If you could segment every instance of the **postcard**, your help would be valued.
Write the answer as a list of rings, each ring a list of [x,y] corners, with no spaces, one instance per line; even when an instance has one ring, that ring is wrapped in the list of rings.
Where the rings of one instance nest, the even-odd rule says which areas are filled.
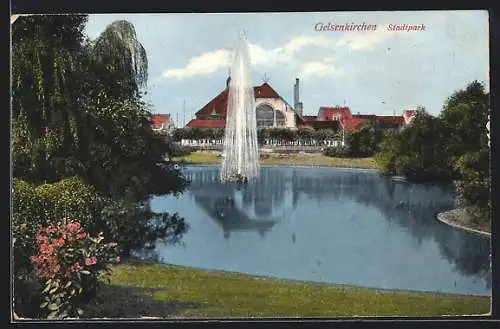
[[[17,320],[121,319],[326,318],[489,315],[492,294],[489,136],[489,48],[488,11],[473,11],[127,14],[12,15],[12,185],[13,318]]]

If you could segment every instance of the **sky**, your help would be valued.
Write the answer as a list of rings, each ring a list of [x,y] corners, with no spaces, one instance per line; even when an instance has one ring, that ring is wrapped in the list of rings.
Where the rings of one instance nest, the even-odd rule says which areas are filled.
[[[193,118],[194,114],[224,89],[229,70],[232,52],[242,29],[246,33],[249,43],[253,85],[261,85],[265,79],[288,103],[293,105],[293,87],[296,78],[300,78],[300,100],[303,104],[303,115],[316,115],[321,106],[347,105],[353,113],[384,115],[401,115],[403,110],[423,106],[433,115],[438,115],[447,97],[476,79],[484,84],[488,91],[489,49],[488,12],[470,11],[330,12],[300,13],[140,14],[90,14],[86,29],[87,36],[95,40],[113,20],[127,20],[134,25],[139,40],[147,51],[149,80],[145,100],[152,105],[154,113],[170,113],[179,128]],[[421,26],[417,31],[394,30],[394,25]],[[357,26],[354,30],[345,31],[335,30],[334,26],[347,24]],[[357,25],[372,25],[372,30],[358,30]],[[321,27],[330,25],[333,31],[322,31]]]

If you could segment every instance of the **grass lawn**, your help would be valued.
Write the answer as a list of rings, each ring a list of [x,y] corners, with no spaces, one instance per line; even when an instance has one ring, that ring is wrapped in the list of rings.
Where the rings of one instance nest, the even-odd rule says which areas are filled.
[[[373,158],[335,158],[322,155],[303,155],[293,154],[286,158],[281,158],[276,156],[272,156],[267,159],[261,160],[261,164],[266,165],[311,166],[342,167],[351,168],[377,169],[377,166]],[[221,158],[218,158],[216,153],[196,151],[187,156],[174,158],[175,161],[183,161],[192,164],[215,164],[221,162]]]
[[[296,282],[232,273],[207,271],[177,266],[127,261],[114,268],[111,283],[100,290],[95,302],[84,309],[86,317],[138,317],[142,316],[159,317],[263,317],[360,316],[421,316],[486,314],[490,312],[490,297],[465,296],[423,293],[387,291],[347,286]]]

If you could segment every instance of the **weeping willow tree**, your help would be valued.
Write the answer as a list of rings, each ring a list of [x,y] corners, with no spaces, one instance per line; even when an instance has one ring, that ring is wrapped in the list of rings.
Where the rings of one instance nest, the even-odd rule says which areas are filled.
[[[53,180],[58,175],[54,163],[63,157],[69,160],[74,152],[73,144],[82,133],[78,128],[81,117],[79,109],[73,100],[73,95],[77,90],[78,79],[76,62],[83,38],[83,29],[87,20],[86,16],[22,16],[12,26],[12,56],[13,60],[12,75],[13,122],[14,174],[25,176],[33,180]]]
[[[13,25],[13,144],[14,176],[32,181],[54,181],[65,177],[79,175],[102,192],[120,196],[130,190],[141,191],[142,196],[152,193],[180,192],[185,184],[179,173],[173,169],[161,170],[157,165],[171,149],[164,140],[151,131],[151,114],[141,99],[141,89],[147,86],[148,64],[146,51],[138,39],[133,25],[126,21],[112,22],[95,41],[87,39],[83,32],[88,17],[80,15],[42,15],[20,17]]]
[[[92,55],[94,71],[99,77],[103,85],[111,86],[110,92],[110,96],[120,98],[133,96],[138,93],[140,87],[146,87],[148,76],[148,63],[146,51],[138,39],[136,33],[134,26],[129,22],[121,19],[110,24],[92,44]]]

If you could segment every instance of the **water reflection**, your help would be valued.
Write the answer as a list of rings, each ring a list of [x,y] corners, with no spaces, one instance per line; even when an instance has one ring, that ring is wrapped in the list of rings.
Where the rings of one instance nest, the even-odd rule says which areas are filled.
[[[355,258],[366,259],[367,263],[382,259],[386,266],[396,266],[395,250],[388,250],[390,243],[384,243],[384,234],[396,240],[411,237],[413,252],[420,250],[418,256],[429,262],[438,262],[440,257],[447,259],[451,267],[463,277],[456,277],[454,284],[468,276],[471,280],[484,282],[483,288],[473,288],[480,293],[488,293],[491,282],[490,260],[489,256],[490,244],[489,239],[459,231],[437,221],[436,214],[441,211],[453,208],[454,199],[452,186],[413,184],[392,181],[371,171],[263,167],[257,183],[246,185],[219,182],[218,168],[212,165],[186,168],[186,176],[191,182],[188,188],[189,197],[183,196],[179,206],[187,213],[180,212],[189,222],[200,220],[199,215],[189,216],[190,211],[183,200],[189,198],[215,223],[220,227],[225,241],[233,240],[233,232],[257,232],[261,240],[274,239],[270,244],[276,244],[279,236],[288,235],[289,248],[296,248],[297,253],[311,253],[303,261],[312,258],[311,274],[304,273],[303,277],[307,279],[309,275],[316,277],[327,271],[326,267],[339,255],[316,249],[344,247],[352,249],[335,251],[339,254],[352,253],[341,261],[355,262]],[[403,269],[391,268],[386,270],[373,268],[372,281],[379,286],[390,285],[391,281],[402,281],[398,276]],[[358,245],[364,240],[373,239],[372,253],[378,250],[383,254],[373,254],[371,260],[360,254],[368,252]],[[344,244],[326,239],[321,246],[317,240],[321,231],[333,239],[347,239]],[[238,235],[234,241],[240,246],[253,243]],[[362,231],[371,229],[373,236],[359,236]],[[363,274],[341,273],[346,278],[352,278]],[[276,262],[286,255],[278,256],[279,251],[271,250],[267,254],[276,253]],[[378,217],[387,228],[387,233],[382,233]],[[415,289],[425,289],[425,284],[415,283]],[[266,266],[264,260],[256,261],[255,266]],[[297,273],[302,264],[290,265],[289,273],[295,265]],[[211,256],[222,262],[224,255]],[[397,233],[398,229],[407,233],[403,236]],[[285,272],[277,266],[275,272]],[[352,236],[350,241],[342,233]],[[339,269],[329,269],[334,273],[338,273]],[[259,272],[272,273],[259,268]],[[469,289],[457,287],[457,291]],[[173,258],[176,252],[170,251]],[[234,265],[216,265],[226,267]]]
[[[232,182],[220,182],[217,168],[212,170],[194,171],[186,173],[186,178],[191,181],[188,190],[194,198],[195,202],[223,229],[223,235],[226,239],[230,237],[232,231],[256,231],[263,238],[277,222],[284,213],[278,211],[283,210],[284,188],[280,189],[275,187],[284,187],[284,173],[276,173],[272,174],[267,170],[263,170],[257,184],[240,184]],[[274,187],[270,188],[263,181]]]

